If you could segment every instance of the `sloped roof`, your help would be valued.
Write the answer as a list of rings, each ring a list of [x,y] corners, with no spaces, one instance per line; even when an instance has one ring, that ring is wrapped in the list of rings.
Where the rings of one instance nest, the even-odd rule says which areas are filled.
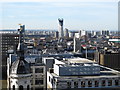
[[[11,74],[29,74],[30,72],[30,66],[28,62],[24,60],[19,60],[19,59],[15,61],[14,61],[11,68]]]

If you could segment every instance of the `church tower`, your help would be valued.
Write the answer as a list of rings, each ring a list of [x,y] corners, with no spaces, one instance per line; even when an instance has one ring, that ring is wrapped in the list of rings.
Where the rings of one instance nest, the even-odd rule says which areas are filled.
[[[25,62],[24,55],[24,44],[23,40],[24,42],[23,33],[22,29],[23,30],[22,26],[21,25],[19,30],[18,28],[19,36],[19,42],[17,50],[17,59],[11,64],[9,76],[9,88],[11,88],[13,90],[17,89],[21,90],[25,89],[30,90],[31,88],[31,81],[30,83],[31,79],[30,66],[28,62],[26,60]]]

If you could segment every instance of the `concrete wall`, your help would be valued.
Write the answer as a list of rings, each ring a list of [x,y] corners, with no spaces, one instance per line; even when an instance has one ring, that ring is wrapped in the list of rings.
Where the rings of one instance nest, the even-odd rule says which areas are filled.
[[[100,54],[100,60],[99,60],[101,65],[103,65],[113,69],[118,70],[120,71],[120,54]]]

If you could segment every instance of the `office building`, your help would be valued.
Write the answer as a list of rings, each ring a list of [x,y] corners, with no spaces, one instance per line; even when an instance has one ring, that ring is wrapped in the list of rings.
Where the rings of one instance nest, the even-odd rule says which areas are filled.
[[[65,30],[64,36],[67,38],[69,38],[69,36],[68,29],[66,27]]]
[[[102,30],[101,33],[101,35],[107,35],[108,37],[109,33],[109,30]]]
[[[120,87],[120,75],[119,77],[120,72],[116,71],[106,67],[99,65],[96,63],[86,59],[80,58],[72,58],[70,59],[66,59],[62,61],[56,60],[55,59],[54,69],[49,72],[47,72],[47,88],[54,88],[55,90],[62,89],[69,89],[86,88],[115,88]]]
[[[95,58],[96,56],[95,60],[100,64],[107,67],[120,71],[120,64],[119,66],[120,60],[119,61],[120,58],[120,53],[116,52],[107,52],[109,51],[99,52],[97,51],[95,54]]]
[[[58,22],[59,20],[59,26],[58,24],[59,29],[58,30],[59,34],[59,38],[63,38],[64,37],[63,26],[63,19],[60,19],[59,17]]]
[[[80,36],[82,36],[86,35],[86,31],[84,30],[80,30],[79,32]]]
[[[0,61],[2,64],[1,69],[2,67],[2,79],[5,80],[7,79],[7,58],[9,50],[16,50],[18,42],[19,42],[19,35],[16,33],[6,33],[2,32],[0,35],[1,35],[0,39],[1,41],[1,45],[0,46],[1,50],[0,51],[1,61]]]
[[[57,38],[59,38],[59,32],[57,31],[54,32],[54,37]]]
[[[80,38],[78,38],[74,37],[74,52],[81,53],[81,47]]]

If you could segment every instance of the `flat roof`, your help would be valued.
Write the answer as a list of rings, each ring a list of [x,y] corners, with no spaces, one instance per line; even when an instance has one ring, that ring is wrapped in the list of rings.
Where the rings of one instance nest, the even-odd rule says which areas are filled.
[[[72,75],[60,76],[54,73],[50,73],[55,77],[66,77],[64,78],[69,77],[83,78],[99,78],[104,77],[105,78],[118,77],[120,78],[120,72],[107,67],[101,66],[100,64],[100,74],[98,75]]]
[[[58,78],[56,77],[67,78],[93,78],[91,79],[95,78],[99,78],[97,79],[102,78],[112,78],[117,77],[115,78],[120,78],[120,76],[113,73],[108,73],[110,74],[106,73],[102,73],[99,75],[68,75],[60,76],[54,73],[51,73],[52,76]]]
[[[95,62],[85,58],[68,58],[70,59],[66,59],[71,63],[97,63]]]

